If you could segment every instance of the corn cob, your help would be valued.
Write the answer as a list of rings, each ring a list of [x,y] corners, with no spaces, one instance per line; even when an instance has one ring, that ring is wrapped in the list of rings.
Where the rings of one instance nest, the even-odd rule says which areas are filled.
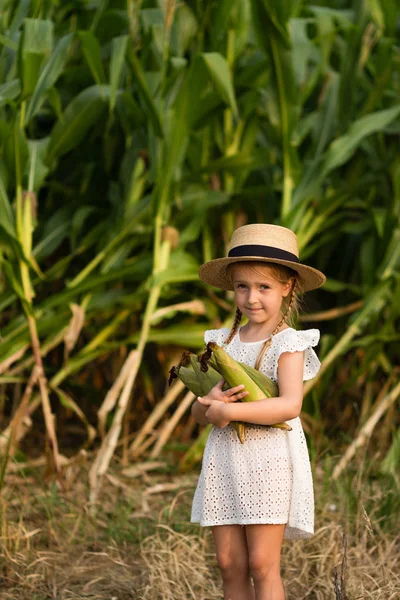
[[[249,393],[242,401],[254,401],[269,397],[275,397],[278,393],[278,388],[272,381],[261,372],[233,359],[220,347],[216,343],[210,342],[206,350],[200,357],[189,352],[184,352],[178,366],[171,369],[169,383],[177,377],[197,396],[205,396],[220,380],[222,376],[225,381],[225,389],[244,384],[246,389]],[[234,426],[241,444],[245,442],[245,424],[240,422],[233,422]],[[284,422],[268,426],[290,431],[291,427]]]
[[[221,380],[221,376],[212,366],[206,371],[201,370],[201,366],[198,355],[185,351],[182,355],[180,362],[177,366],[172,367],[170,371],[169,385],[177,377],[182,381],[191,392],[197,396],[206,396],[212,388]]]
[[[214,342],[209,342],[205,353],[201,356],[200,361],[203,371],[209,365],[223,377],[230,388],[244,383],[245,389],[250,393],[241,400],[245,402],[250,402],[278,396],[278,389],[275,383],[261,372],[243,363],[239,363],[231,357],[219,346]],[[245,424],[237,421],[234,425],[241,443],[245,442]],[[278,423],[269,426],[285,430],[290,431],[291,427],[286,423]]]

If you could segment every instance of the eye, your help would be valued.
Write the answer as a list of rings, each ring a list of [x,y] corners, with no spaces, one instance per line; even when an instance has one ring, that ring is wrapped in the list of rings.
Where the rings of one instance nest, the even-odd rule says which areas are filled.
[[[246,288],[245,284],[241,283],[239,283],[235,285],[236,289],[244,289]]]
[[[265,290],[270,289],[270,286],[266,284],[264,284],[260,286],[261,291],[262,290]]]

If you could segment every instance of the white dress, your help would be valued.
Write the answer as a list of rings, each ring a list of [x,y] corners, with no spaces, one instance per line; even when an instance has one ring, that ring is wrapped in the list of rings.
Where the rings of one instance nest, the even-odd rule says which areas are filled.
[[[246,442],[241,444],[232,425],[222,429],[212,426],[205,448],[201,472],[193,501],[191,520],[205,526],[236,524],[286,524],[284,537],[288,539],[308,538],[314,533],[314,500],[312,476],[307,445],[300,418],[287,421],[292,428],[291,432],[258,425],[246,424]],[[272,342],[263,359],[261,370],[277,383],[278,359],[283,352],[304,351],[304,366],[303,381],[315,376],[321,365],[312,347],[318,344],[320,334],[317,329],[298,331],[288,328],[273,336]],[[225,349],[234,359],[254,367],[259,352],[263,342],[242,342],[239,331]],[[205,342],[214,341],[220,345],[226,340],[230,330],[224,329],[205,331]]]

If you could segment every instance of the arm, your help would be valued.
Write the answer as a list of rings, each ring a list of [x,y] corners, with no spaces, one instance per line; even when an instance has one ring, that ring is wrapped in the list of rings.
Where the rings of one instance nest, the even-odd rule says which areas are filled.
[[[210,391],[206,396],[198,398],[193,404],[191,410],[193,416],[198,423],[203,425],[211,423],[219,427],[226,427],[229,422],[227,419],[213,418],[208,418],[207,412],[211,403],[223,404],[236,401],[248,395],[247,391],[243,390],[244,385],[241,385],[225,390],[223,388],[225,382],[222,378]]]
[[[214,403],[208,403],[209,409],[206,414],[208,419],[218,419],[230,421],[239,421],[263,425],[268,425],[290,420],[298,416],[301,410],[303,397],[303,352],[292,353],[286,352],[279,357],[278,376],[279,397],[267,398],[253,402],[223,404],[218,406]],[[204,397],[200,402],[207,401]]]
[[[197,423],[201,425],[206,425],[210,423],[208,419],[205,415],[208,409],[208,406],[205,406],[201,404],[198,400],[194,400],[196,401],[192,404],[191,411],[191,413]]]

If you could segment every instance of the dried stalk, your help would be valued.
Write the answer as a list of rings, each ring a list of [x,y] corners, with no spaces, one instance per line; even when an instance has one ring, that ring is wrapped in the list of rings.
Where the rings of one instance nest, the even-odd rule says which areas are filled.
[[[389,394],[385,395],[379,403],[367,421],[361,429],[356,439],[352,442],[339,462],[336,466],[333,472],[333,480],[337,479],[343,471],[356,452],[358,448],[362,447],[369,439],[377,423],[382,416],[397,399],[400,395],[400,381],[392,390]]]
[[[347,537],[344,533],[343,538],[344,553],[341,566],[340,583],[338,579],[338,574],[337,569],[338,568],[334,567],[334,582],[335,594],[336,600],[349,600],[346,592],[345,587],[344,573],[346,565],[347,559]]]
[[[158,423],[169,407],[176,399],[181,392],[185,389],[185,385],[178,379],[171,387],[160,403],[158,403],[138,433],[130,448],[130,453],[133,458],[137,458],[141,453],[139,449],[145,437],[150,433],[151,433],[156,424]]]
[[[40,345],[35,320],[31,315],[27,315],[28,322],[32,343],[32,347],[38,374],[38,379],[42,405],[46,429],[54,463],[54,469],[58,474],[60,471],[58,443],[55,430],[54,419],[52,412],[48,393],[47,380],[44,372],[42,359],[40,351]]]
[[[89,342],[81,352],[82,355],[96,347],[99,343],[104,342],[107,338],[115,329],[122,319],[126,317],[129,311],[123,311],[103,330]],[[42,359],[55,347],[64,341],[66,328],[64,326],[55,336],[41,347],[41,353]],[[60,383],[74,370],[69,366],[65,366],[52,377],[49,383],[50,389],[59,387]],[[34,356],[31,356],[14,367],[10,374],[20,373],[35,362]],[[40,405],[41,401],[39,396],[35,395],[30,403],[26,408],[25,417],[31,416]],[[8,439],[11,430],[9,425],[0,435],[2,437]],[[28,430],[28,427],[23,432],[20,431],[21,440]]]
[[[363,302],[361,300],[350,304],[346,306],[336,308],[325,311],[307,314],[300,315],[300,321],[311,322],[315,322],[331,320],[338,318],[344,315],[349,314],[358,310],[363,306]]]
[[[167,315],[174,312],[188,312],[192,314],[198,315],[202,315],[206,314],[206,308],[204,302],[197,300],[193,300],[172,305],[160,308],[154,312],[151,318],[151,322],[153,323],[160,320]]]
[[[42,358],[45,358],[49,352],[60,344],[64,340],[65,326],[56,334],[56,336],[48,341],[48,342],[41,345],[41,354]],[[18,375],[16,374],[26,371],[24,370],[34,364],[34,356],[30,356],[18,364],[14,368],[9,371],[9,375]]]
[[[163,447],[170,437],[173,431],[180,420],[186,411],[195,399],[195,395],[191,392],[188,392],[178,406],[178,407],[174,414],[164,425],[161,432],[159,437],[150,455],[152,459],[158,457]]]
[[[146,473],[153,470],[160,469],[165,469],[166,465],[165,461],[157,461],[150,463],[148,462],[138,463],[129,467],[125,468],[121,472],[123,476],[130,478],[142,477]]]
[[[105,436],[105,423],[108,413],[114,408],[122,389],[134,367],[134,364],[137,359],[135,352],[131,352],[126,359],[120,372],[117,378],[107,394],[100,408],[97,413],[98,417],[98,427],[100,435],[103,439]]]
[[[84,324],[85,318],[85,308],[75,303],[71,303],[70,307],[72,312],[72,316],[69,324],[65,332],[64,341],[65,345],[64,350],[64,361],[67,362],[70,353],[74,347],[78,339]]]
[[[135,379],[140,363],[141,355],[137,350],[133,350],[128,356],[126,360],[131,366],[131,370],[125,382],[118,404],[117,410],[110,429],[104,439],[93,464],[89,472],[90,492],[90,501],[93,505],[97,499],[101,483],[102,477],[106,472],[116,447],[120,433],[123,419],[133,387]]]
[[[158,432],[156,430],[152,430],[147,437],[136,450],[134,458],[137,457],[142,456],[150,446],[154,443],[158,436]]]
[[[20,359],[25,353],[29,346],[30,345],[25,345],[17,351],[12,355],[10,356],[1,363],[0,364],[0,375],[7,371],[12,364]]]
[[[12,455],[15,449],[15,445],[23,436],[26,430],[30,429],[30,423],[28,427],[26,420],[27,416],[26,414],[29,403],[34,387],[38,381],[39,371],[36,365],[35,365],[32,370],[30,377],[27,384],[21,401],[9,425],[11,434],[10,454]],[[28,418],[30,422],[29,416]]]
[[[14,441],[20,441],[25,435],[31,426],[30,417],[41,404],[41,399],[39,394],[36,394],[31,402],[26,406],[23,417],[23,420],[25,427],[24,429],[20,429],[19,434],[19,438]],[[12,433],[12,424],[10,423],[0,434],[0,442],[3,437],[7,441]],[[2,452],[2,447],[0,443],[0,446],[0,455]]]
[[[389,285],[388,281],[378,286],[363,304],[363,307],[359,314],[348,328],[344,334],[326,356],[322,362],[320,370],[314,378],[306,382],[304,386],[304,396],[316,385],[317,385],[323,374],[334,361],[342,354],[347,351],[354,338],[363,330],[369,321],[370,315],[374,313],[380,305],[384,303],[388,293]]]

